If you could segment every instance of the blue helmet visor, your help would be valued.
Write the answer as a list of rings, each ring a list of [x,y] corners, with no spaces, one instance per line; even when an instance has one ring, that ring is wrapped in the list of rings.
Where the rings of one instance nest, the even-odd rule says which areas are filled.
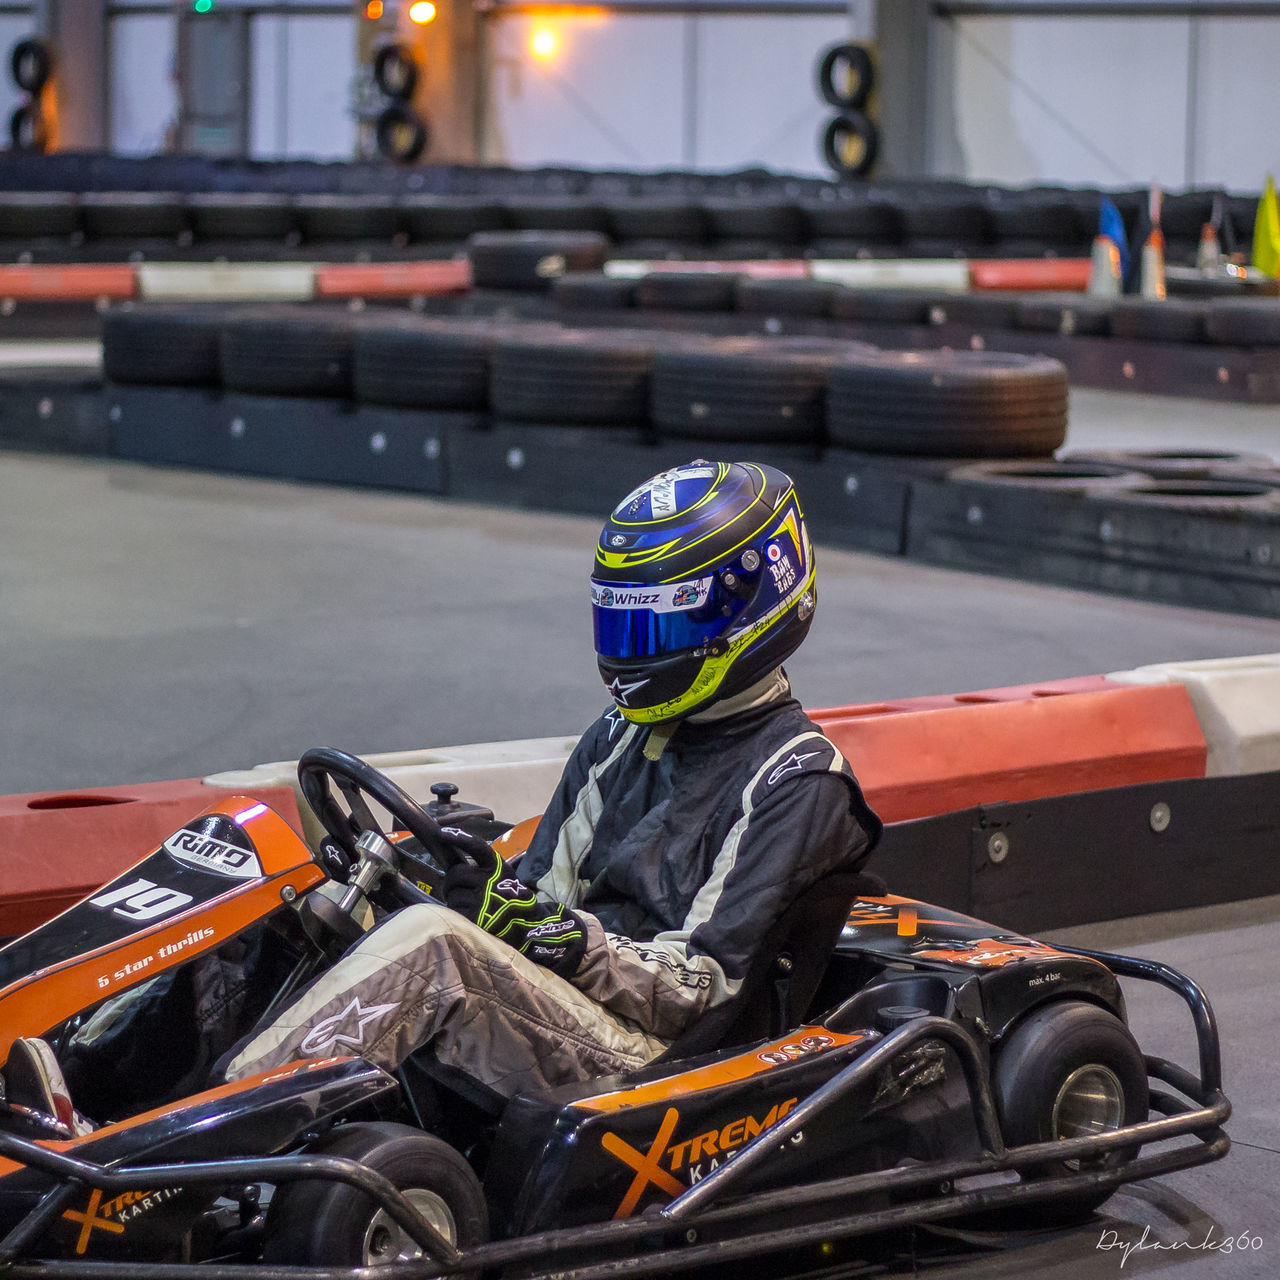
[[[727,592],[713,576],[681,583],[646,586],[606,582],[592,578],[591,586],[596,654],[606,658],[651,658],[669,655],[701,645],[724,632],[744,606],[746,601]]]

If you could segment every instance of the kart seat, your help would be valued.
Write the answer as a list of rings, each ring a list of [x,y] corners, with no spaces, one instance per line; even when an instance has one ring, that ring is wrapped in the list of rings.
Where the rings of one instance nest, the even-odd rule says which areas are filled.
[[[887,891],[880,877],[864,872],[842,872],[823,878],[793,902],[761,941],[741,986],[732,998],[711,1009],[671,1045],[656,1061],[669,1062],[763,1039],[781,1037],[802,1023],[820,984],[853,902],[860,896],[879,896]]]

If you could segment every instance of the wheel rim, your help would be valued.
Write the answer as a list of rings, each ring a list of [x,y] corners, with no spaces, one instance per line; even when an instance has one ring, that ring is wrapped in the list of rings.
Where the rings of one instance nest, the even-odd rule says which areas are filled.
[[[401,1227],[383,1210],[379,1210],[371,1220],[365,1232],[363,1247],[363,1266],[375,1266],[421,1258],[424,1252]],[[421,1188],[412,1188],[401,1192],[419,1214],[449,1243],[457,1246],[457,1229],[453,1214],[445,1200],[434,1192]]]
[[[1089,1064],[1079,1068],[1070,1074],[1059,1089],[1052,1112],[1051,1128],[1055,1140],[1065,1140],[1113,1130],[1122,1125],[1124,1110],[1124,1089],[1118,1077],[1110,1068],[1100,1064]]]

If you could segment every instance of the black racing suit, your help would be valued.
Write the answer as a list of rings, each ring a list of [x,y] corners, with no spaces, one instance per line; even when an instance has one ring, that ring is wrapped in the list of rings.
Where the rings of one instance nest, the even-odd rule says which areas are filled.
[[[541,893],[574,909],[586,926],[586,951],[576,973],[564,979],[438,901],[406,907],[382,920],[333,966],[234,1050],[225,1074],[234,1079],[306,1057],[351,1053],[392,1069],[416,1050],[429,1045],[438,1061],[503,1096],[634,1069],[658,1056],[707,1008],[734,995],[762,938],[793,900],[835,869],[855,869],[877,840],[880,829],[843,757],[804,714],[780,671],[704,716],[681,723],[656,760],[643,754],[650,733],[610,711],[585,733],[517,873]]]
[[[520,879],[575,910],[587,925],[587,954],[571,982],[594,1000],[666,1041],[679,1036],[703,1010],[735,994],[760,940],[788,906],[817,881],[836,870],[856,870],[882,832],[846,760],[802,710],[781,671],[711,715],[682,722],[657,761],[643,755],[649,729],[629,724],[615,708],[603,715],[580,740],[519,869]]]

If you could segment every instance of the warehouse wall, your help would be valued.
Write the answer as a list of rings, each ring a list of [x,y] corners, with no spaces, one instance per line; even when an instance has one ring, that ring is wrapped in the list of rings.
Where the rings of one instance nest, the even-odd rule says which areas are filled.
[[[1257,190],[1266,171],[1280,169],[1280,18],[1172,19],[982,18],[934,20],[930,168],[938,175],[1004,183],[1054,182],[1124,186],[1155,181],[1172,188],[1221,185],[1236,189]]]
[[[494,17],[488,24],[490,70],[485,160],[516,164],[570,163],[609,167],[674,167],[737,168],[757,164],[784,170],[821,172],[817,138],[826,114],[814,87],[814,61],[826,45],[849,37],[849,21],[844,16],[646,16],[617,14],[547,19],[518,14]],[[539,26],[554,31],[559,41],[558,55],[543,63],[530,54],[530,40]]]

